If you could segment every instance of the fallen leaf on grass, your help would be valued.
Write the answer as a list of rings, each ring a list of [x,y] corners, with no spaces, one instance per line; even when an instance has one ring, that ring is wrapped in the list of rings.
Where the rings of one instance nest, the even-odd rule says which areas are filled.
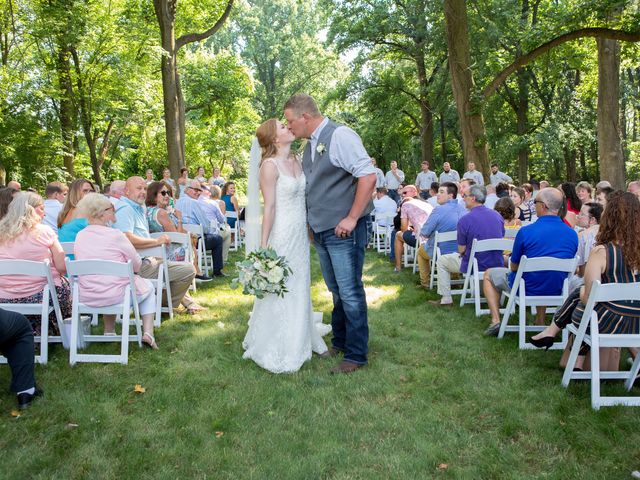
[[[438,465],[438,468],[442,470],[448,469],[449,465],[445,463],[442,463]]]
[[[215,437],[217,438],[221,438],[224,434],[224,432],[220,431],[216,431],[215,433]]]
[[[67,429],[71,429],[78,428],[79,426],[78,424],[72,423],[68,423],[66,426]]]
[[[134,392],[139,393],[144,393],[146,392],[146,388],[142,387],[142,385],[138,384],[137,383],[134,387]]]
[[[17,418],[18,418],[22,415],[21,414],[20,412],[16,410],[12,410],[10,413],[12,417]]]

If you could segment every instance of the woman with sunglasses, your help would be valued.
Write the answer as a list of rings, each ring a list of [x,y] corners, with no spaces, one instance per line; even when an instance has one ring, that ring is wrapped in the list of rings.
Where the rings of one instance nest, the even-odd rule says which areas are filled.
[[[146,204],[147,208],[147,216],[150,233],[163,232],[173,232],[186,233],[182,226],[182,216],[181,212],[172,206],[172,190],[170,186],[163,181],[151,182],[147,188]],[[184,261],[186,257],[186,253],[184,247],[178,244],[171,244],[167,252],[169,261]],[[183,299],[183,305],[185,305],[188,313],[194,314],[205,309],[193,301],[187,293]],[[204,278],[198,268],[197,262],[194,262],[197,277]]]

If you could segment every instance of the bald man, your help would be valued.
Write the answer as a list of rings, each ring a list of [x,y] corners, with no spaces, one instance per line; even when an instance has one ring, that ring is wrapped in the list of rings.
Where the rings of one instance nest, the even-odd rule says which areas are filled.
[[[147,186],[145,180],[137,175],[128,179],[125,184],[124,196],[120,198],[116,211],[116,223],[114,227],[122,231],[136,249],[141,249],[170,244],[170,239],[166,234],[156,238],[151,238],[146,214],[145,203]],[[181,302],[188,310],[195,302],[186,293],[196,274],[194,266],[186,262],[168,262],[169,278],[173,307],[176,308]],[[142,278],[157,279],[158,270],[162,264],[162,258],[145,257],[139,273]]]
[[[16,189],[14,190],[21,191],[21,185],[19,182],[11,180],[6,186],[6,187]]]
[[[491,314],[491,323],[484,333],[489,336],[498,336],[501,320],[499,303],[501,292],[511,290],[521,258],[550,257],[565,259],[575,258],[578,246],[578,237],[576,232],[564,223],[558,214],[563,204],[563,193],[555,188],[545,188],[540,191],[534,202],[538,221],[521,228],[516,236],[510,260],[510,268],[492,268],[485,271],[483,284],[484,292]],[[526,283],[526,295],[536,296],[559,295],[568,273],[549,271],[523,273],[523,279]],[[546,307],[537,307],[536,325],[546,325],[545,319]]]

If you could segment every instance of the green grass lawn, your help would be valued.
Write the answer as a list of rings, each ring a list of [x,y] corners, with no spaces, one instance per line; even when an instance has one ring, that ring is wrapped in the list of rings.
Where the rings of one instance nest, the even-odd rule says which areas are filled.
[[[369,253],[365,269],[370,328],[370,365],[349,376],[330,376],[328,370],[339,361],[314,358],[295,375],[273,375],[242,359],[242,344],[252,300],[219,279],[199,289],[195,297],[210,311],[197,317],[179,316],[157,330],[158,353],[132,346],[129,366],[82,364],[70,368],[66,351],[55,347],[48,365],[35,367],[37,379],[47,395],[16,419],[9,413],[16,408],[13,394],[0,394],[0,478],[216,478],[294,479],[497,478],[629,478],[631,470],[640,469],[640,409],[618,407],[591,411],[588,382],[574,382],[567,391],[560,386],[559,352],[518,351],[515,335],[501,341],[481,335],[488,321],[476,319],[471,306],[442,311],[425,303],[436,295],[414,288],[417,278],[408,271],[396,275],[384,257]],[[330,301],[314,254],[312,275],[314,307],[329,321]],[[8,367],[0,366],[0,384],[6,392],[9,384]],[[604,386],[603,392],[623,392],[620,382]],[[142,384],[147,393],[134,393],[134,384]]]

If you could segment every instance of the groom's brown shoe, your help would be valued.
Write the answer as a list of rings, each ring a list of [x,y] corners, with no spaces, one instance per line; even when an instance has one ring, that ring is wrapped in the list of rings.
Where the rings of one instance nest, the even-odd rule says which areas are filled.
[[[334,347],[330,347],[327,351],[321,354],[319,354],[320,357],[325,359],[337,357],[343,353],[339,350],[335,349]]]
[[[332,374],[346,374],[351,373],[364,366],[357,364],[344,360],[335,367],[329,372]]]

